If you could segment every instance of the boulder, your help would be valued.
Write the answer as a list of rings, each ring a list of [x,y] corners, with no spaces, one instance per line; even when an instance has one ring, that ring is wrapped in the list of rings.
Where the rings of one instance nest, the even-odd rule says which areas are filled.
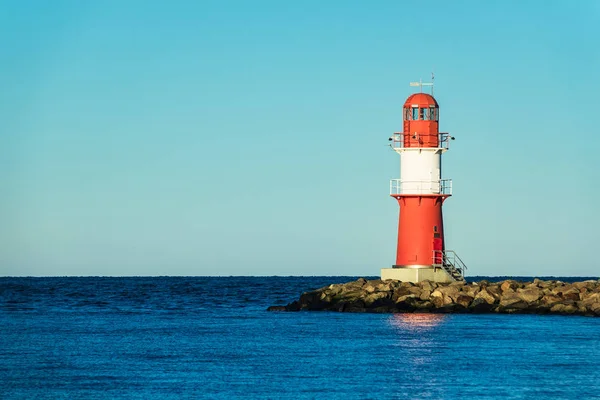
[[[524,301],[529,303],[534,302],[538,300],[542,297],[543,293],[536,287],[528,287],[530,288],[521,289],[517,289],[517,293],[518,297],[522,299]]]
[[[582,295],[581,303],[586,306],[588,306],[596,303],[600,305],[600,293],[586,293],[583,297]]]
[[[471,303],[474,299],[473,297],[465,294],[462,294],[458,296],[456,300],[456,304],[458,304],[465,308],[469,307]]]
[[[323,309],[326,304],[327,303],[323,302],[321,297],[322,293],[318,291],[314,291],[310,292],[306,292],[301,295],[299,301],[301,309],[314,310],[319,310]]]
[[[584,288],[589,290],[587,291],[593,291],[597,285],[596,281],[594,280],[585,280],[587,281],[577,282],[573,283],[572,286],[577,289],[580,290]]]
[[[356,300],[351,301],[347,302],[344,302],[343,312],[366,312],[367,310],[365,306],[365,304],[363,300],[358,299]]]
[[[355,290],[349,290],[345,291],[343,290],[336,295],[334,297],[335,300],[340,301],[352,301],[361,298],[367,294],[363,291],[358,289],[353,289]]]
[[[419,285],[423,291],[427,291],[431,292],[437,288],[438,284],[430,281],[428,280],[427,280],[420,282]]]
[[[557,281],[557,284],[551,289],[551,293],[557,295],[561,296],[563,292],[564,291],[568,289],[565,284],[559,281]]]
[[[562,298],[566,300],[571,300],[576,301],[580,300],[580,295],[579,291],[575,288],[571,288],[561,293],[562,294]]]
[[[563,298],[559,296],[554,294],[547,294],[542,297],[541,302],[543,304],[550,306],[554,305],[554,304],[562,302]]]
[[[417,306],[421,303],[419,297],[414,294],[408,294],[397,299],[394,306],[396,311],[403,312],[410,312],[414,311]]]
[[[462,291],[463,292],[468,295],[474,297],[478,294],[481,289],[481,288],[479,285],[475,284],[469,284],[471,285],[467,285],[463,286]]]
[[[299,311],[301,310],[301,306],[298,301],[294,301],[285,306],[286,311]]]
[[[600,303],[594,303],[592,304],[587,306],[588,311],[595,314],[596,316],[600,316]]]
[[[482,289],[475,297],[474,299],[476,300],[480,300],[484,301],[488,304],[492,305],[496,302],[496,298],[486,289]]]
[[[428,300],[431,296],[431,291],[429,290],[423,289],[420,295],[420,299],[424,301]]]
[[[565,304],[559,303],[551,307],[550,311],[553,313],[568,314],[572,314],[577,313],[578,309],[574,304]]]
[[[502,295],[502,291],[500,287],[500,285],[488,285],[486,288],[486,290],[498,300]]]
[[[509,290],[516,291],[516,290],[519,286],[519,285],[516,281],[512,280],[507,280],[503,282],[502,282],[500,286],[501,290],[503,293]]]
[[[528,308],[528,303],[522,300],[520,297],[516,296],[511,296],[513,297],[503,298],[501,299],[499,304],[499,308],[504,309],[524,309]]]
[[[420,296],[422,292],[422,288],[421,288],[418,286],[413,286],[415,287],[408,288],[409,293],[414,294],[418,297]]]
[[[490,312],[494,311],[496,307],[493,303],[489,303],[485,300],[483,298],[479,297],[474,299],[470,306],[470,310],[474,312]]]
[[[414,294],[406,287],[399,287],[393,291],[392,299],[395,301],[399,298],[403,296]]]
[[[372,283],[367,283],[363,288],[365,292],[370,293],[374,293],[376,290],[377,292],[376,284]]]
[[[374,292],[376,293],[371,293],[365,296],[364,299],[365,306],[379,306],[384,305],[385,301],[381,301],[384,300],[390,300],[389,304],[391,301],[390,297],[388,293],[384,292]]]
[[[435,290],[441,292],[445,297],[451,299],[451,301],[456,301],[456,300],[460,294],[461,290],[460,290],[462,286],[451,284],[451,285],[439,287]]]
[[[414,303],[415,311],[416,312],[428,312],[432,311],[435,307],[433,303],[429,301],[420,301]]]
[[[419,299],[416,295],[412,294],[408,294],[403,296],[402,296],[396,299],[395,302],[397,303],[401,302],[405,302],[409,299]]]
[[[431,294],[430,301],[433,303],[436,308],[438,308],[442,307],[445,303],[444,302],[444,297],[443,293],[438,290],[440,289],[435,289]]]

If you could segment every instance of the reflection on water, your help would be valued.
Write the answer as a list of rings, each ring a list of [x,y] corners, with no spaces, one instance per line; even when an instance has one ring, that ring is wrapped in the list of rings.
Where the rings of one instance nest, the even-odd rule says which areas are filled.
[[[447,320],[448,316],[444,314],[435,314],[425,313],[419,314],[407,313],[391,315],[388,321],[398,334],[398,341],[394,345],[398,347],[400,357],[410,362],[402,367],[405,368],[415,368],[415,372],[419,370],[425,365],[435,363],[437,354],[436,348],[440,347],[439,338],[435,330]],[[429,383],[434,379],[430,377]]]
[[[442,323],[448,316],[444,314],[418,313],[403,313],[399,314],[393,314],[388,321],[395,327],[404,331],[415,332],[422,332],[431,330]]]

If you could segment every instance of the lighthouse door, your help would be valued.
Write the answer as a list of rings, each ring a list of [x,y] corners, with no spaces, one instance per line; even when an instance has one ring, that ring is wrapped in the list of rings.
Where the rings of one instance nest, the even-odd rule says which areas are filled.
[[[439,233],[434,233],[433,244],[433,264],[441,265],[443,262],[443,242],[441,238],[439,237]]]

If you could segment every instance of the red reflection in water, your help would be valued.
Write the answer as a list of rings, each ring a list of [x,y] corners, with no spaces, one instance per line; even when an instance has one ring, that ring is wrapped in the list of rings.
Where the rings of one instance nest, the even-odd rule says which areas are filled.
[[[419,313],[416,314],[412,313],[398,313],[400,314],[395,314],[390,318],[390,322],[397,327],[408,330],[416,330],[431,329],[442,323],[447,316],[443,314]]]

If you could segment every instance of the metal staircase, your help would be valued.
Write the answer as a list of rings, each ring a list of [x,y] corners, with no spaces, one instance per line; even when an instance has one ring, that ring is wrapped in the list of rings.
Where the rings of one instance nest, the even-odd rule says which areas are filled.
[[[454,281],[464,282],[466,281],[464,277],[467,268],[463,261],[454,251],[450,250],[433,250],[433,263],[434,267],[443,268]]]

